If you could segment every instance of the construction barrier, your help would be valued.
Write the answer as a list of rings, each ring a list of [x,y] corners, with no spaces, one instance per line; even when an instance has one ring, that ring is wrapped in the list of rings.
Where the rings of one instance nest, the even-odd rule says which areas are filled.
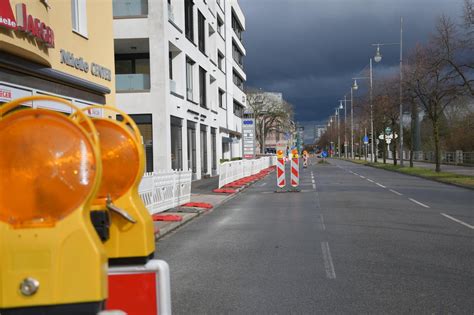
[[[228,184],[236,181],[246,177],[254,175],[265,169],[275,165],[276,163],[276,157],[272,156],[273,157],[262,157],[258,159],[248,160],[242,160],[222,163],[220,166],[219,183],[218,189]]]
[[[294,187],[298,187],[299,185],[299,158],[292,158],[291,161],[291,186]]]
[[[285,159],[283,158],[278,158],[277,161],[277,187],[280,188],[284,188],[286,185],[286,181],[285,176],[286,178],[285,169]]]
[[[139,193],[150,214],[155,214],[175,207],[191,201],[191,189],[192,173],[190,169],[189,171],[175,171],[161,172],[145,173],[139,187]]]
[[[164,315],[171,315],[171,309],[170,280],[169,266],[165,261],[159,260],[150,260],[147,264],[143,265],[120,267],[110,267],[108,271],[109,287],[109,298],[106,303],[106,310],[120,310],[129,315],[155,314]]]

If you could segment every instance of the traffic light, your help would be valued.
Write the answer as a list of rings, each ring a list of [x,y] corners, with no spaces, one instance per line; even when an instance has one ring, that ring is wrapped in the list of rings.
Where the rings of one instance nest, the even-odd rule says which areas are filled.
[[[143,264],[153,257],[155,246],[153,222],[149,213],[138,193],[138,187],[143,175],[145,164],[145,157],[140,132],[134,121],[125,113],[113,107],[105,106],[92,106],[82,109],[86,111],[96,108],[100,108],[106,111],[118,113],[123,117],[123,121],[107,118],[92,118],[93,123],[99,134],[103,170],[102,175],[102,181],[91,211],[91,219],[99,235],[103,241],[108,255],[110,264]]]
[[[84,113],[66,100],[45,96],[35,96],[17,99],[0,107],[0,188],[0,314],[63,314],[74,313],[95,314],[101,310],[107,295],[107,258],[105,250],[90,222],[90,204],[98,191],[102,174],[102,164],[100,156],[99,140],[93,123]],[[18,109],[23,104],[29,104],[38,101],[58,102],[73,108],[73,114],[68,116],[50,110],[35,108]]]

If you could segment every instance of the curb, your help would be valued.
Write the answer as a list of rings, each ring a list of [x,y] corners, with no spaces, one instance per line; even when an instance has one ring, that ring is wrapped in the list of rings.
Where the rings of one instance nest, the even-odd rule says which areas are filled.
[[[447,182],[433,178],[425,177],[419,175],[406,173],[395,170],[387,169],[380,168],[369,164],[363,164],[355,162],[353,162],[349,160],[343,160],[354,164],[359,165],[365,166],[373,168],[387,171],[405,175],[415,177],[432,181],[448,185],[471,190],[474,190],[474,187],[455,183]]]
[[[170,223],[161,228],[157,229],[156,228],[154,232],[155,236],[155,242],[174,231],[183,226],[194,219],[208,213],[212,212],[216,209],[230,200],[234,198],[249,187],[258,182],[259,181],[255,181],[255,182],[247,185],[237,190],[237,192],[229,195],[220,202],[214,205],[212,209],[202,209],[200,208],[196,209],[196,212],[190,213],[179,213],[183,217],[182,221]],[[175,209],[170,209],[169,213],[175,213],[177,208],[173,208]],[[268,174],[272,174],[273,170],[268,173]],[[263,180],[266,176],[262,178]]]

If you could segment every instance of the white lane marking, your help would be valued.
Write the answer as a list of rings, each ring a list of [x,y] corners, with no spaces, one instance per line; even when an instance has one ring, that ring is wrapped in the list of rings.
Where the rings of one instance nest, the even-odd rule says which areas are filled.
[[[385,188],[387,187],[379,183],[374,183],[377,185],[383,188]]]
[[[403,194],[396,191],[392,189],[389,189],[390,191],[400,196],[404,195]]]
[[[316,189],[316,186],[314,182],[313,181],[312,187],[313,185],[313,189]]]
[[[365,177],[361,175],[360,176],[359,174],[360,178],[365,179]]]
[[[313,178],[312,181],[313,185],[315,182],[315,180]]]
[[[444,213],[439,213],[443,216],[454,221],[467,227],[474,230],[474,226],[464,222],[451,216]]]
[[[321,246],[323,257],[326,273],[327,278],[331,279],[335,279],[336,275],[332,259],[328,242],[321,242]]]
[[[320,214],[320,218],[321,228],[324,232],[326,229],[326,225],[325,227],[324,219],[322,214]]]
[[[430,208],[429,206],[422,203],[414,199],[410,198],[408,198],[409,200],[417,204],[426,208]]]
[[[268,184],[265,182],[261,184],[260,183],[259,187],[262,187]]]
[[[359,174],[354,172],[353,174],[359,176]]]
[[[367,178],[367,181],[374,183],[376,183],[372,180]]]

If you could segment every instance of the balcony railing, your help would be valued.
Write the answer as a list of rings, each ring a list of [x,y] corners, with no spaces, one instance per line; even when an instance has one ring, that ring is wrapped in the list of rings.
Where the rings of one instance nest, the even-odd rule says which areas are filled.
[[[113,16],[116,17],[142,16],[148,15],[148,0],[113,0]]]
[[[150,74],[116,74],[116,88],[117,92],[138,91],[145,91],[150,89]]]

